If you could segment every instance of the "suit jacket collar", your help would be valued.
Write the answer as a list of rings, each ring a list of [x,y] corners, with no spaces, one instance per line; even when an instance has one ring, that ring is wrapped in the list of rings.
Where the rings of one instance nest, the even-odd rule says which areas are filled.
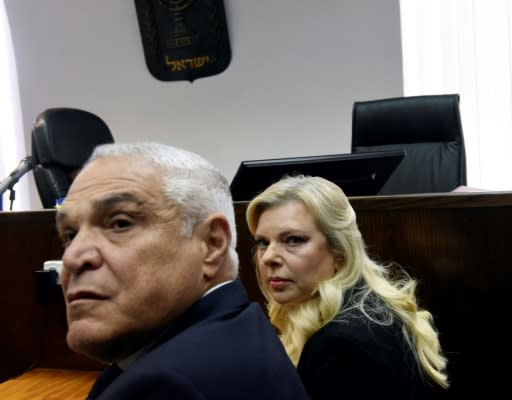
[[[88,395],[87,400],[94,400],[122,373],[122,369],[116,364],[111,364],[101,373],[95,382]]]
[[[174,336],[195,324],[199,322],[213,318],[225,313],[230,313],[236,310],[247,306],[250,302],[243,284],[237,279],[215,290],[199,300],[181,316],[170,324],[151,345],[147,351],[151,351]]]
[[[240,308],[246,307],[250,302],[244,287],[239,280],[235,280],[220,287],[199,300],[180,317],[171,323],[144,352],[149,352],[191,326],[202,321],[217,317],[225,313],[230,313]],[[95,399],[123,372],[116,364],[112,364],[104,370],[94,384],[87,398],[89,400]]]

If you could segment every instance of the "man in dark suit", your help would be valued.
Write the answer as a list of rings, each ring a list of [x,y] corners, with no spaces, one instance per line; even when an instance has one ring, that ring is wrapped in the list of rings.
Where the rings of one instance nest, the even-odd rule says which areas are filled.
[[[250,303],[242,285],[237,279],[238,263],[234,214],[228,182],[209,162],[192,153],[159,143],[106,144],[97,148],[86,165],[76,178],[57,214],[57,227],[64,246],[62,280],[68,323],[67,342],[71,349],[109,364],[93,386],[88,399],[266,399],[308,399],[296,372],[259,304]]]

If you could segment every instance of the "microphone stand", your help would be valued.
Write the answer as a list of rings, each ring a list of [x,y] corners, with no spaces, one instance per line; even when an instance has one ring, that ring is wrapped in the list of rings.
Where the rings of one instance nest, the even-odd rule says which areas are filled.
[[[13,187],[23,175],[34,167],[33,162],[32,156],[25,156],[20,162],[16,168],[4,179],[0,183],[0,197],[6,190],[10,190],[9,200],[10,202],[10,210],[12,210],[13,203],[15,199],[15,192]]]

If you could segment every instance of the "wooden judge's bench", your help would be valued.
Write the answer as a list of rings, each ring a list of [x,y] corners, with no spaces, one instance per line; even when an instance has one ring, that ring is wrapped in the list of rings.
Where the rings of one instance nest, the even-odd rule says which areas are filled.
[[[452,386],[440,399],[497,399],[509,391],[509,355],[510,336],[507,322],[510,306],[510,286],[512,282],[512,193],[492,193],[480,192],[419,195],[356,197],[350,199],[357,213],[359,224],[370,253],[379,259],[398,262],[419,280],[419,300],[434,316],[442,344],[449,361],[449,374]],[[0,399],[83,399],[102,366],[70,351],[65,344],[66,323],[62,294],[44,305],[37,296],[35,271],[42,269],[44,260],[60,259],[62,251],[54,225],[54,210],[30,212],[0,212],[0,355]],[[240,276],[252,299],[263,302],[255,277],[251,259],[251,238],[245,223],[245,202],[235,203],[241,265]]]

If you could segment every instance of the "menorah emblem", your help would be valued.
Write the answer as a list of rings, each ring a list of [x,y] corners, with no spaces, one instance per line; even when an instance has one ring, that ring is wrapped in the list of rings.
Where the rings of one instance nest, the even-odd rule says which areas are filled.
[[[167,39],[167,47],[173,48],[191,46],[197,43],[197,35],[189,30],[185,22],[185,18],[182,12],[192,5],[194,0],[160,0],[160,2],[167,10],[173,14],[174,20],[174,28]]]

